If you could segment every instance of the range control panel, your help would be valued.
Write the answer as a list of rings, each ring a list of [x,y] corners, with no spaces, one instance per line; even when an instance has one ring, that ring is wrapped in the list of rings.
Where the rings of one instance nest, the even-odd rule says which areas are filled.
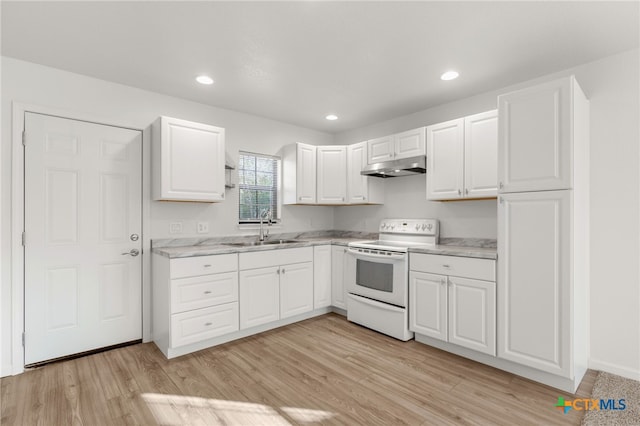
[[[386,219],[381,222],[378,232],[385,233],[411,234],[430,235],[439,235],[439,221],[436,219]]]

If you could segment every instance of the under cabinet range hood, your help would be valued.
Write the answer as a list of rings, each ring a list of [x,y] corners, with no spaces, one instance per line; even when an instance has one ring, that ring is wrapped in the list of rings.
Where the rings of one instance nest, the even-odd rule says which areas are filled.
[[[367,165],[361,172],[361,175],[385,178],[405,176],[426,173],[426,157],[422,155],[408,158],[389,161]]]

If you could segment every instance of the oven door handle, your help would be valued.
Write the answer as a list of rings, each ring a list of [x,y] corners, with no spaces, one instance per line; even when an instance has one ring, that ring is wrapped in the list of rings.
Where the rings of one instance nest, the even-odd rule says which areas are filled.
[[[365,258],[366,257],[380,259],[388,259],[392,260],[395,259],[400,260],[405,259],[406,253],[399,253],[390,255],[370,253],[365,253],[349,248],[348,252],[356,256]]]

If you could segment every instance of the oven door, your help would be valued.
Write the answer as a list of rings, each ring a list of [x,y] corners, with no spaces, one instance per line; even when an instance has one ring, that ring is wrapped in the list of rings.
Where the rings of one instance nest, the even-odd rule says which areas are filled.
[[[408,278],[407,273],[407,253],[382,254],[370,253],[364,253],[355,248],[349,248],[346,276],[347,292],[401,307],[407,307]]]

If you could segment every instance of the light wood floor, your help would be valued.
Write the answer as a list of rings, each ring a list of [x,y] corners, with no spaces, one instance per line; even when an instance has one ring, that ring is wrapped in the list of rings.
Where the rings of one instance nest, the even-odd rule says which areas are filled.
[[[505,425],[579,425],[583,413],[573,410],[565,415],[554,406],[559,395],[571,400],[577,397],[415,342],[400,342],[348,322],[341,316],[329,314],[323,316],[168,361],[153,344],[140,344],[46,366],[1,380],[1,425],[43,425],[198,424],[206,425],[227,424],[257,425],[314,423],[360,425],[446,425],[450,424]],[[596,372],[589,371],[578,392],[579,397],[589,397]]]

